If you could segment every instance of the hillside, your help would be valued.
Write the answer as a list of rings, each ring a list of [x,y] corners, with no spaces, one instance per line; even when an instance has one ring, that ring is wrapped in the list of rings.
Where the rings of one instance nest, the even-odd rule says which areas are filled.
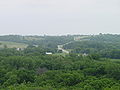
[[[105,34],[101,34],[99,35],[80,35],[58,36],[31,36],[18,36],[2,36],[0,43],[0,47],[3,49],[0,49],[0,90],[119,90],[120,88],[120,37],[119,35]],[[17,50],[13,47],[18,47],[25,48],[22,50]],[[64,52],[60,51],[62,50],[66,50]],[[46,54],[46,52],[50,53],[52,54]],[[19,38],[14,38],[17,37]]]

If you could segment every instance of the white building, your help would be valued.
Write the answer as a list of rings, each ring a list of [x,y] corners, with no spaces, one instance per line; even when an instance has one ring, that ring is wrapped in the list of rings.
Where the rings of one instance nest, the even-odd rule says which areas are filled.
[[[83,56],[88,56],[88,54],[84,53]]]
[[[16,48],[17,51],[21,51],[25,49],[23,48]]]
[[[46,52],[46,55],[52,55],[52,52]]]
[[[20,51],[20,48],[15,49],[18,51]]]

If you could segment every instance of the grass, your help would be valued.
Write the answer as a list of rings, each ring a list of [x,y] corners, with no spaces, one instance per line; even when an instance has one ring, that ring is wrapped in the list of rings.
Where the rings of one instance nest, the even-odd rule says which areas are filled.
[[[75,39],[73,40],[77,41],[86,40],[91,36],[78,36],[73,38]]]
[[[108,59],[111,61],[115,62],[119,62],[120,64],[120,59]]]
[[[69,54],[63,53],[56,53],[52,55],[59,56],[65,56]]]
[[[7,48],[25,48],[29,45],[22,43],[11,42],[5,41],[0,41],[0,48],[4,48],[4,46],[7,46]]]

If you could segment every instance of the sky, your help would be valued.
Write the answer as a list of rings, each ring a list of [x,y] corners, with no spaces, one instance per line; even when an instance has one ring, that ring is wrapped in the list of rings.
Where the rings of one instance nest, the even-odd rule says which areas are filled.
[[[120,34],[120,0],[0,0],[0,35],[12,34],[25,35],[58,35],[77,34],[94,34],[103,33]]]

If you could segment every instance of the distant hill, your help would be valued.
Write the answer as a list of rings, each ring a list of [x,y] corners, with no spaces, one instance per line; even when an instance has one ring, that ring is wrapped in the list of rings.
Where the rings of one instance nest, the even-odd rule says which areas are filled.
[[[13,35],[6,35],[4,36],[0,36],[0,41],[6,41],[11,42],[22,43],[30,45],[38,45],[50,48],[57,48],[57,45],[66,43],[74,40],[74,37],[72,36],[27,36]]]

